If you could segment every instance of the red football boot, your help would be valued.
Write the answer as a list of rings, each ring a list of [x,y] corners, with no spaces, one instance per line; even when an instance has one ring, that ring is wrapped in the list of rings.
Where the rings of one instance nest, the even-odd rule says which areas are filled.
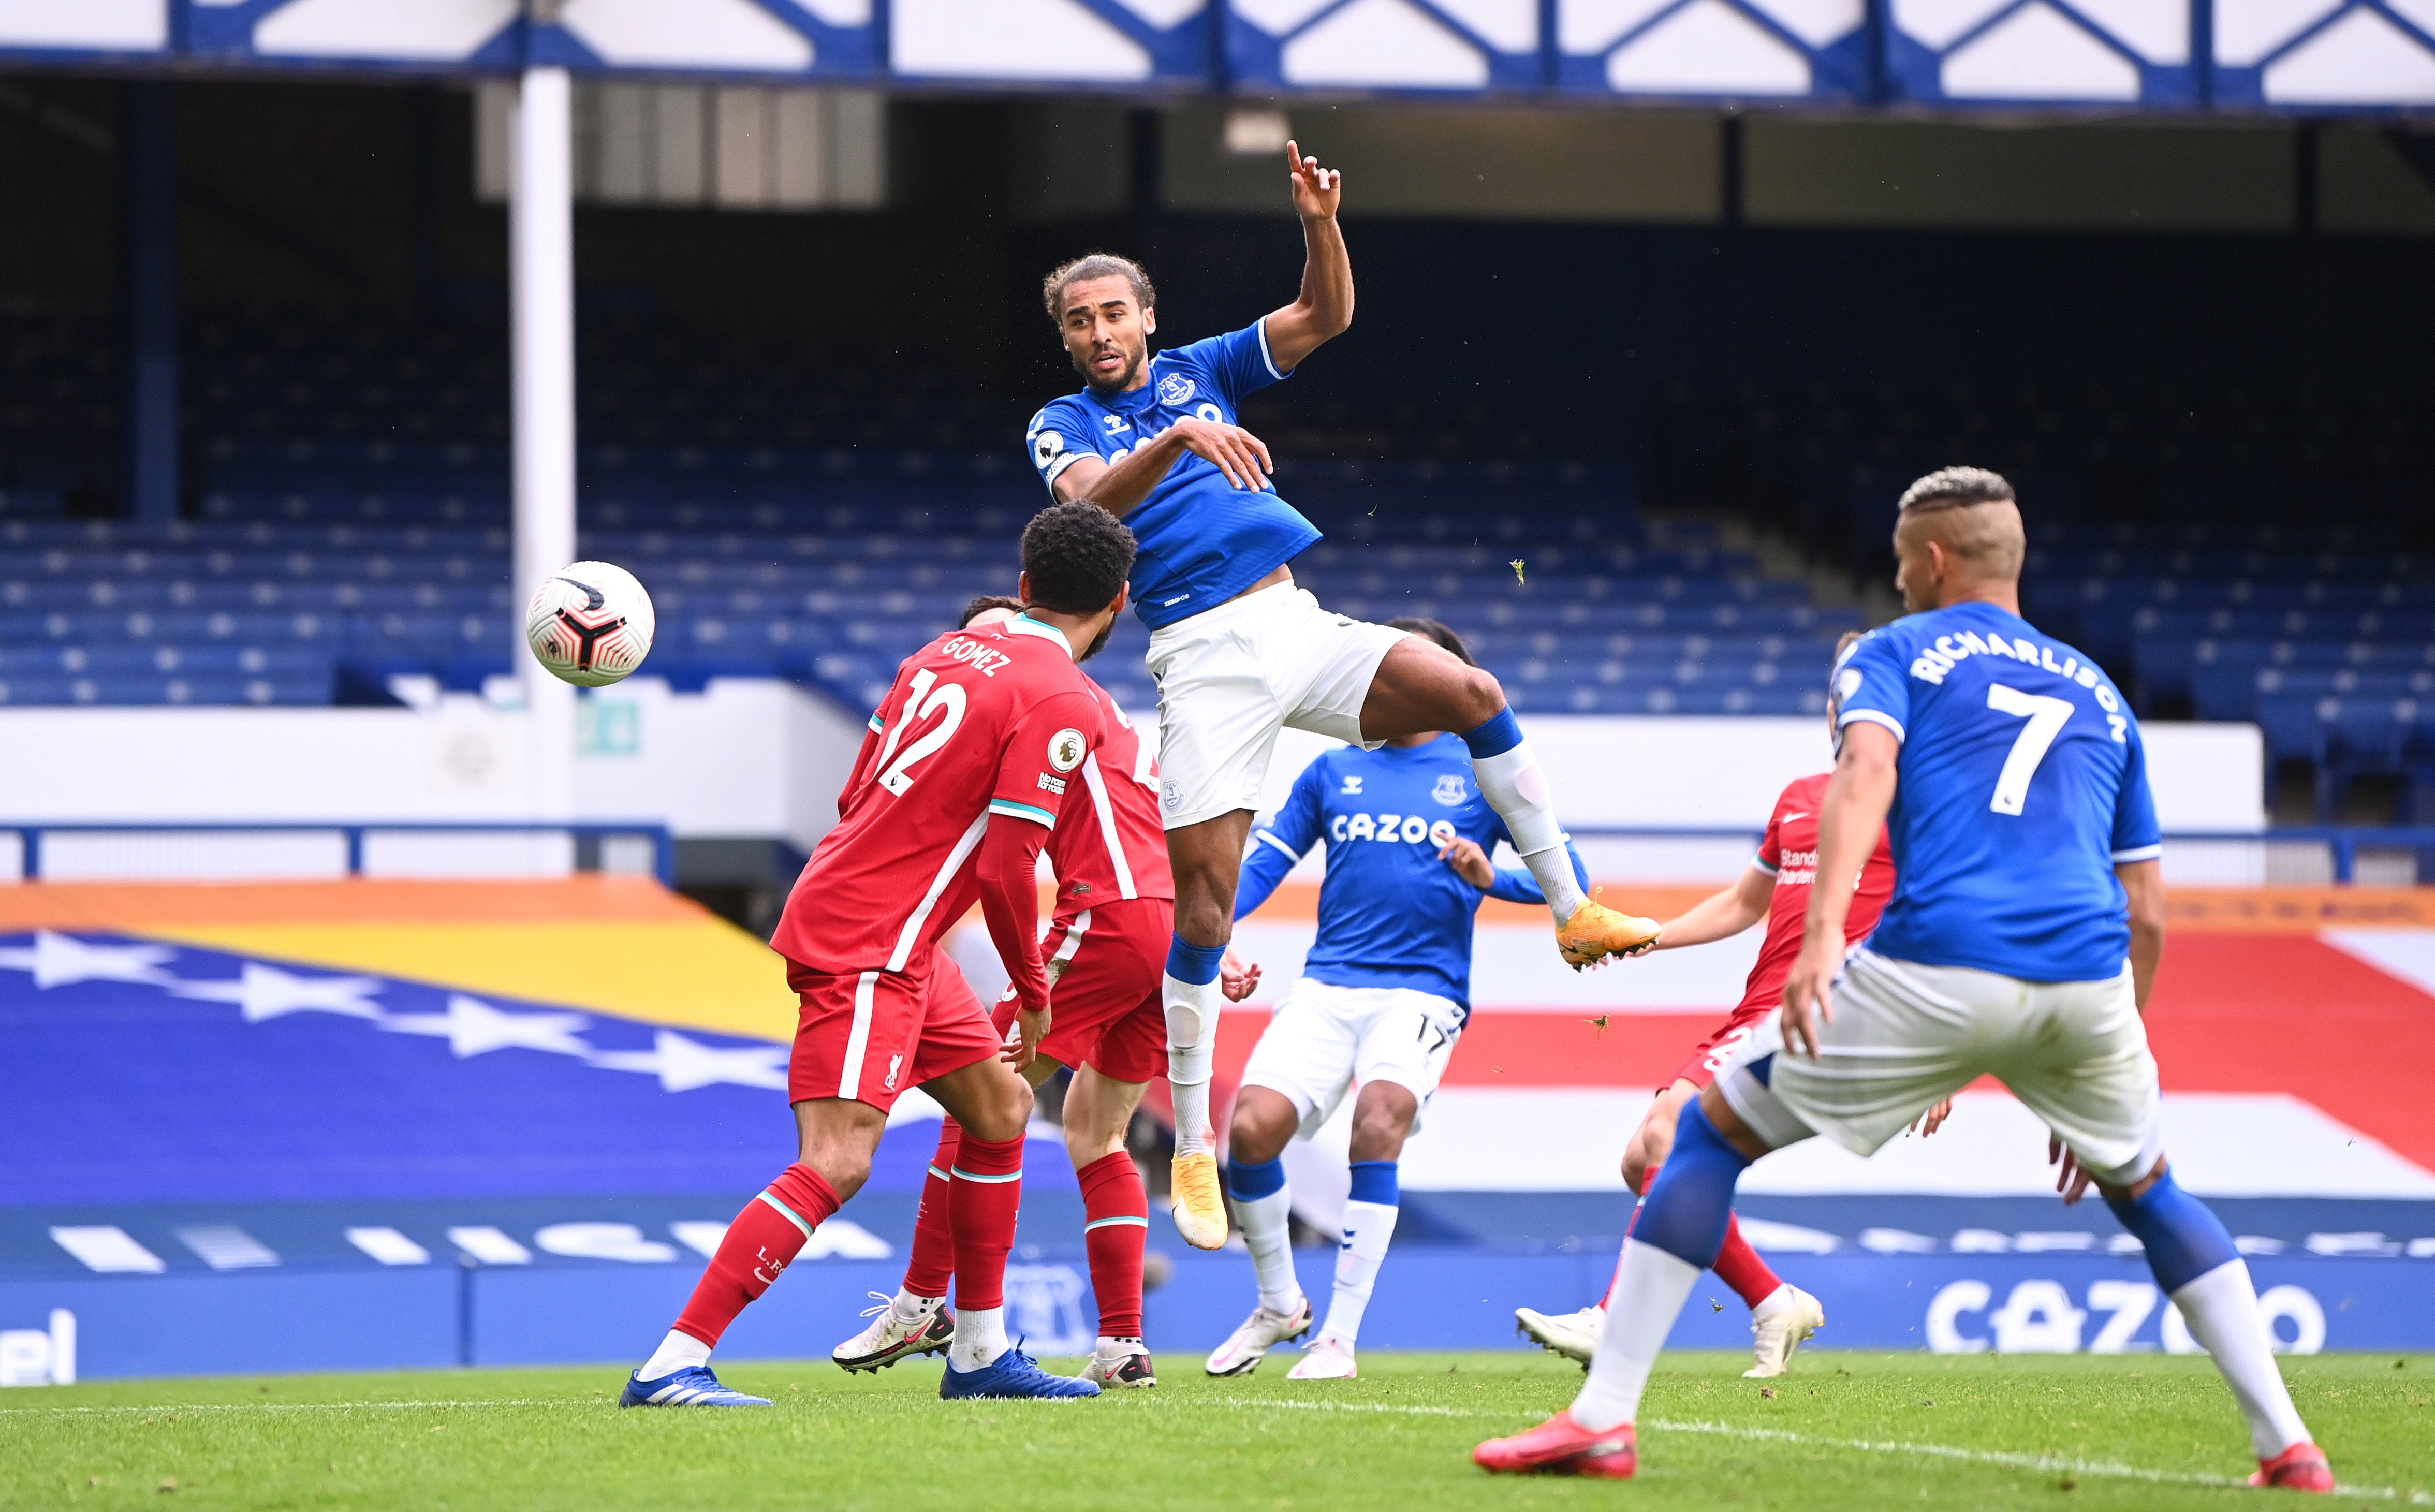
[[[1510,1437],[1484,1441],[1474,1450],[1474,1462],[1493,1473],[1539,1471],[1618,1479],[1632,1477],[1638,1465],[1633,1426],[1627,1423],[1606,1432],[1593,1432],[1578,1424],[1566,1409],[1535,1428]]]
[[[2260,1460],[2260,1469],[2249,1479],[2252,1486],[2278,1487],[2323,1494],[2332,1493],[2337,1486],[2324,1452],[2311,1442],[2304,1441],[2290,1447],[2271,1459]]]

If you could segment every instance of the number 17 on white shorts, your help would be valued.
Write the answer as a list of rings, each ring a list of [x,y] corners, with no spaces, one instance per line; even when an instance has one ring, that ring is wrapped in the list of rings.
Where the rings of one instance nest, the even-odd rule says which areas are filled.
[[[1271,1089],[1294,1103],[1300,1122],[1297,1138],[1312,1139],[1354,1085],[1384,1080],[1409,1090],[1424,1111],[1442,1076],[1461,1033],[1464,1011],[1451,1000],[1408,988],[1336,986],[1304,977],[1297,982],[1262,1034],[1247,1063],[1243,1084]]]

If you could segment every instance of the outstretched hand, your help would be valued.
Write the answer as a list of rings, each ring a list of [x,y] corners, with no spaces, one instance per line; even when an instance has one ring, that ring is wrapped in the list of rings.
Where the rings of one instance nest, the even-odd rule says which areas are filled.
[[[1911,1129],[1923,1138],[1934,1135],[1954,1111],[1954,1100],[1949,1096],[1939,1101],[1919,1119],[1912,1121]]]
[[[1286,150],[1292,185],[1292,198],[1297,214],[1306,220],[1332,219],[1337,215],[1341,198],[1341,175],[1339,171],[1321,168],[1317,158],[1302,156],[1297,142],[1288,140]]]
[[[1246,963],[1229,948],[1221,961],[1220,981],[1221,994],[1230,1002],[1240,1003],[1252,996],[1258,987],[1261,971],[1257,963]]]
[[[2050,1130],[2047,1161],[2058,1168],[2056,1191],[2063,1195],[2065,1207],[2075,1205],[2084,1197],[2094,1178],[2081,1168],[2075,1154]]]

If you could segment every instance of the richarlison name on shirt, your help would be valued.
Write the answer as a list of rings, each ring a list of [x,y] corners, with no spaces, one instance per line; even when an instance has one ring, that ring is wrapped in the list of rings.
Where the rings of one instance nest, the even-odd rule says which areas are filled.
[[[2064,678],[2092,692],[2106,717],[2116,741],[2124,742],[2127,720],[2120,713],[2120,701],[2111,687],[2099,681],[2096,667],[2082,664],[2076,656],[2068,656],[2058,665],[2053,648],[2029,640],[1964,630],[1955,634],[1941,635],[1909,664],[1909,676],[1938,686],[1960,662],[1973,656],[1999,656],[2037,667]]]

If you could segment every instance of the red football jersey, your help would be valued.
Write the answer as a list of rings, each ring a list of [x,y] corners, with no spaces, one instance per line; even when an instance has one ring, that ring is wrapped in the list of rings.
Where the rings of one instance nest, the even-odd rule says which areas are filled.
[[[1103,738],[1080,770],[1089,804],[1053,831],[1047,849],[1059,885],[1055,911],[1062,916],[1119,899],[1173,899],[1174,889],[1158,801],[1159,781],[1153,748],[1099,686],[1086,678],[1085,682],[1101,707]]]
[[[1779,798],[1753,865],[1775,877],[1765,940],[1736,1014],[1760,1013],[1778,1005],[1802,944],[1820,844],[1818,811],[1831,774],[1822,773],[1790,782]],[[1846,919],[1846,945],[1865,937],[1874,928],[1893,889],[1895,876],[1889,837],[1882,830],[1876,848],[1862,871]]]
[[[979,894],[975,856],[992,814],[1055,827],[1071,787],[1101,736],[1101,703],[1056,629],[1021,620],[947,634],[906,661],[877,713],[839,802],[839,823],[820,840],[791,892],[771,945],[788,959],[818,971],[899,971],[963,915]]]

